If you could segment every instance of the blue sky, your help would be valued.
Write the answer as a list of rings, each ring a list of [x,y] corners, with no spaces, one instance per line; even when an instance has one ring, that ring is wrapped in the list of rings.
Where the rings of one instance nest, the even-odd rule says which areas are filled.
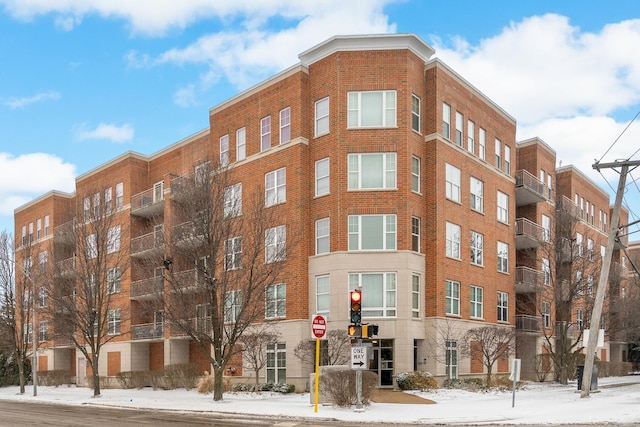
[[[591,168],[595,160],[640,159],[640,117],[632,122],[640,107],[640,9],[636,1],[511,0],[439,2],[427,0],[320,0],[304,2],[297,0],[192,0],[185,2],[162,0],[113,1],[89,0],[0,0],[0,230],[13,231],[13,209],[52,189],[73,191],[75,177],[129,150],[149,155],[208,126],[208,109],[264,79],[298,62],[298,54],[335,34],[414,33],[436,49],[436,55],[518,120],[518,140],[538,136],[554,148],[563,165],[574,164],[607,191],[617,186],[618,174],[609,170],[602,176]],[[633,181],[628,185],[625,200],[634,221],[640,213],[640,184]],[[640,170],[633,172],[629,180],[640,178]],[[621,134],[613,149],[601,157]],[[630,238],[640,240],[640,232]]]

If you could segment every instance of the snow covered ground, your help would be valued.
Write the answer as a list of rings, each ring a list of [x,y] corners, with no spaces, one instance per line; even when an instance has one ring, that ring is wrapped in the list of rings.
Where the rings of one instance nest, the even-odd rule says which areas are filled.
[[[597,425],[608,423],[624,423],[640,425],[640,376],[599,378],[599,391],[587,398],[581,399],[575,383],[565,386],[549,383],[528,383],[523,389],[516,391],[514,408],[511,391],[482,393],[443,389],[415,394],[433,400],[437,404],[397,404],[373,403],[362,412],[320,405],[315,413],[308,393],[286,395],[267,393],[258,394],[238,393],[225,393],[223,402],[213,402],[211,394],[203,395],[194,390],[133,390],[111,389],[102,390],[102,397],[93,398],[91,389],[63,386],[59,388],[38,386],[38,396],[34,398],[32,388],[28,387],[24,395],[19,395],[17,387],[0,388],[0,400],[34,401],[72,405],[96,405],[129,408],[144,408],[165,410],[256,414],[286,418],[331,419],[347,421],[426,424],[473,423],[524,424],[591,423]]]

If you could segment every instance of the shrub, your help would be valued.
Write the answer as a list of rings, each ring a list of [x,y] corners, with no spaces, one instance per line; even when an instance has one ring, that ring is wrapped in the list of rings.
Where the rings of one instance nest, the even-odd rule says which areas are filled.
[[[269,391],[286,394],[287,393],[291,393],[295,391],[295,385],[291,384],[271,383],[265,383],[259,384],[257,389],[255,383],[236,383],[231,386],[231,391],[236,392],[260,392]]]
[[[155,370],[149,372],[149,380],[153,390],[157,390],[163,382],[164,374],[164,370]]]
[[[330,397],[333,403],[340,407],[349,407],[357,403],[356,380],[356,371],[348,369],[337,369],[324,371],[319,385],[321,392]],[[370,405],[371,396],[378,384],[378,375],[365,369],[362,373],[362,405]]]
[[[167,365],[164,370],[167,389],[175,389],[179,387],[183,387],[187,390],[190,390],[195,387],[198,376],[198,365],[191,363],[182,364]]]
[[[402,390],[430,390],[438,388],[437,382],[430,373],[421,371],[415,371],[413,372],[401,372],[395,375],[395,379],[399,389]]]
[[[46,386],[53,386],[57,387],[64,384],[71,384],[71,375],[70,371],[64,370],[53,370],[51,371],[43,371],[38,373],[38,384]]]
[[[600,361],[597,363],[598,367],[598,376],[602,378],[606,377],[615,376],[624,376],[629,375],[633,368],[633,364],[630,362],[606,362]]]
[[[130,389],[135,388],[140,389],[145,388],[147,384],[150,376],[148,371],[124,371],[116,375],[116,378],[121,387],[125,389]]]
[[[214,379],[206,370],[204,374],[204,377],[200,379],[197,388],[198,393],[203,394],[209,393],[214,391]]]
[[[487,388],[484,379],[480,378],[466,378],[464,379],[448,379],[444,381],[443,386],[444,388],[455,389],[461,389],[473,391],[481,390]]]
[[[0,386],[15,385],[19,385],[19,366],[15,359],[9,354],[0,351]],[[28,358],[24,362],[24,372],[25,382],[31,381],[31,364]]]

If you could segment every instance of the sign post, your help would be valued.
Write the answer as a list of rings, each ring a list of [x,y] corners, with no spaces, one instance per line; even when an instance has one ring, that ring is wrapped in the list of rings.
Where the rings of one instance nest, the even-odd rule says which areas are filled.
[[[320,339],[324,338],[326,333],[326,318],[321,315],[316,315],[312,320],[312,335],[316,340],[315,363],[315,383],[314,408],[314,412],[318,412],[319,376],[320,343]]]

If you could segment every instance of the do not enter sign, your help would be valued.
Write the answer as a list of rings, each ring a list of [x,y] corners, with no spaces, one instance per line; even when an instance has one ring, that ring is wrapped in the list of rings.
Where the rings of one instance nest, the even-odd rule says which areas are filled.
[[[319,339],[324,338],[326,331],[326,318],[321,315],[315,315],[312,320],[312,334],[314,338]]]

